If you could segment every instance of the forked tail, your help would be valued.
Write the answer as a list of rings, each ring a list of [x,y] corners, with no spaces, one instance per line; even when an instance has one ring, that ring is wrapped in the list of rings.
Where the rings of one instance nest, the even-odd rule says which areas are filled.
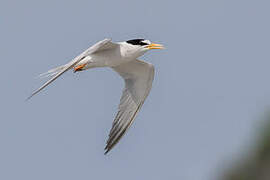
[[[65,68],[66,66],[67,65],[64,65],[51,69],[48,71],[39,75],[38,74],[38,78],[44,78],[51,77],[55,75]]]
[[[38,93],[47,86],[55,80],[64,73],[70,69],[75,65],[80,62],[83,58],[84,57],[79,56],[78,57],[71,61],[65,65],[57,67],[48,71],[48,72],[41,74],[40,77],[49,77],[53,76],[52,78],[45,83],[39,88],[30,95],[26,100],[28,100],[36,94]]]

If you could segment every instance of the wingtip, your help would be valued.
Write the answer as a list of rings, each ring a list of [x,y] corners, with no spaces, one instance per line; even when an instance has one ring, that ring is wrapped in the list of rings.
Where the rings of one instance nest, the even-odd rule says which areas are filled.
[[[108,143],[104,149],[105,150],[104,155],[108,155],[107,154],[111,149],[108,145]]]
[[[106,150],[104,153],[104,155],[108,155],[107,154],[109,151],[110,150]]]
[[[31,95],[25,99],[25,102],[29,101],[33,96],[33,94]]]
[[[26,101],[30,100],[33,96],[37,94],[40,90],[34,92],[28,97],[27,97],[25,101]]]

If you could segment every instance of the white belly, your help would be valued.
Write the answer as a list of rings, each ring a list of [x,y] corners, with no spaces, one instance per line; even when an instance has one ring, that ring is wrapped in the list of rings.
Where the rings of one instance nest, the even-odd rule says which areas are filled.
[[[115,49],[113,50],[111,50],[103,51],[99,53],[95,53],[88,56],[78,63],[78,65],[85,64],[87,65],[82,69],[87,69],[97,67],[114,67],[131,60],[133,59],[125,58],[124,58],[119,50]]]

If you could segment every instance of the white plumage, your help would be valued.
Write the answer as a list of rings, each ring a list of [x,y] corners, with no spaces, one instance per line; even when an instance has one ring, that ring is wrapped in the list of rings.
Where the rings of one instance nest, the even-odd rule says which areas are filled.
[[[119,109],[111,129],[105,150],[105,154],[113,148],[129,128],[134,120],[144,101],[148,95],[151,89],[154,76],[154,68],[152,64],[136,59],[150,49],[163,49],[162,45],[152,43],[148,40],[140,39],[136,39],[123,42],[114,43],[108,38],[97,43],[89,48],[65,65],[50,70],[46,73],[39,75],[46,77],[53,76],[53,77],[32,93],[28,100],[47,86],[65,72],[73,68],[75,72],[97,67],[110,67],[116,71],[125,81],[125,87],[120,102]]]

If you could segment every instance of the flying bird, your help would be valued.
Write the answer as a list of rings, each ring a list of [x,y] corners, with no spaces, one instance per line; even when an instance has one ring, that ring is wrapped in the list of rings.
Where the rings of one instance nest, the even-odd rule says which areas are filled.
[[[52,77],[39,88],[30,95],[27,99],[29,99],[39,92],[67,71],[73,68],[74,72],[78,72],[97,67],[110,67],[120,75],[125,80],[125,85],[118,109],[118,112],[113,122],[105,148],[105,155],[116,145],[126,132],[133,122],[138,112],[142,106],[151,89],[154,76],[154,66],[147,62],[137,59],[149,50],[154,49],[163,49],[163,45],[151,43],[149,40],[141,39],[134,39],[123,42],[119,42],[115,43],[110,40],[112,39],[105,39],[98,42],[73,59],[68,63],[50,70],[47,72],[39,76]]]

